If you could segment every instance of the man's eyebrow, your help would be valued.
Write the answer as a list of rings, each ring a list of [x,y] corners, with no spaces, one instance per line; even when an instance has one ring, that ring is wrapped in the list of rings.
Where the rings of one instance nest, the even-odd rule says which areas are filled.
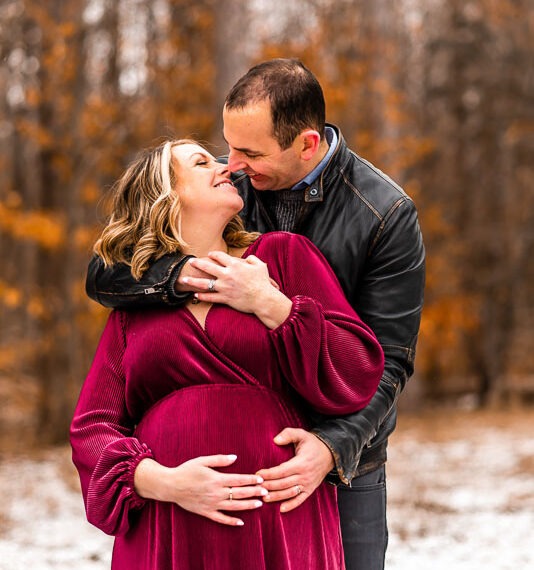
[[[260,155],[263,153],[259,151],[247,148],[231,147],[235,150],[246,154],[255,154]],[[223,134],[223,138],[226,144],[230,147],[230,146]]]

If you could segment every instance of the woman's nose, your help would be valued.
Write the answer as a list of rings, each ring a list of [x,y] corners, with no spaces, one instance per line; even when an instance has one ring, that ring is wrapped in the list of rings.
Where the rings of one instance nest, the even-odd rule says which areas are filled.
[[[229,169],[227,164],[220,162],[218,164],[216,169],[218,174],[221,175],[229,175],[230,173]]]

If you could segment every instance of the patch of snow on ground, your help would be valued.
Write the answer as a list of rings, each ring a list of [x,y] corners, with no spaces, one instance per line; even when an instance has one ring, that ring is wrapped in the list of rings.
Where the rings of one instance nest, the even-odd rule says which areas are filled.
[[[413,422],[414,429],[402,429],[403,419],[391,442],[388,463],[388,513],[390,536],[387,570],[427,569],[438,570],[520,570],[534,568],[534,460],[533,415],[524,413],[524,424],[517,417],[511,424],[500,429],[493,427],[491,413],[472,423],[466,415],[459,429],[451,428],[447,439],[443,436],[445,420]],[[436,442],[431,440],[434,430],[437,434]]]
[[[73,475],[65,469],[70,455],[67,449],[54,449],[35,459],[25,458],[0,463],[0,488],[2,488],[3,504],[0,516],[0,570],[98,570],[110,567],[112,539],[87,523],[80,492],[71,484]]]

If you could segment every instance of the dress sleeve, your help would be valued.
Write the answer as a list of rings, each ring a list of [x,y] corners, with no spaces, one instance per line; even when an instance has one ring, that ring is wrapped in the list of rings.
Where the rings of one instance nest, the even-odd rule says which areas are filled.
[[[349,304],[334,273],[320,251],[304,236],[289,234],[281,234],[276,238],[288,242],[277,244],[279,270],[282,291],[293,301],[291,313],[285,321],[270,333],[284,375],[301,396],[318,412],[329,415],[341,415],[355,412],[365,407],[375,393],[384,369],[384,356],[381,346],[370,328],[362,321]]]
[[[101,337],[92,365],[82,388],[71,425],[70,434],[73,461],[79,473],[88,520],[109,535],[122,535],[128,530],[130,511],[142,508],[146,501],[135,492],[133,482],[134,472],[139,462],[146,457],[152,457],[150,450],[133,437],[133,423],[127,411],[125,401],[125,383],[122,362],[125,346],[125,338],[121,321],[123,317],[119,312],[112,312]]]

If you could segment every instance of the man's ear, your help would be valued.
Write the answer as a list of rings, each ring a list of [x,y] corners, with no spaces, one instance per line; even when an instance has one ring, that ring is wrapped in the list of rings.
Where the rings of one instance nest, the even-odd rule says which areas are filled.
[[[299,136],[301,141],[301,158],[304,160],[309,160],[313,158],[317,152],[319,148],[321,139],[320,135],[317,131],[310,129],[301,132]]]

